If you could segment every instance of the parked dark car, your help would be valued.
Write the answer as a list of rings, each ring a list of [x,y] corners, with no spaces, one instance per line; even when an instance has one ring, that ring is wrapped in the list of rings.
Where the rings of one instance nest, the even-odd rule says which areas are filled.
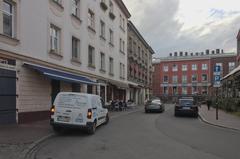
[[[198,117],[198,107],[196,103],[195,103],[193,98],[180,98],[176,104],[175,105],[175,113],[174,111],[175,116],[184,115],[190,115],[194,117]]]
[[[160,99],[156,99],[152,100],[147,101],[146,105],[145,103],[145,113],[154,112],[163,112],[165,110],[165,106],[164,105],[161,101]]]

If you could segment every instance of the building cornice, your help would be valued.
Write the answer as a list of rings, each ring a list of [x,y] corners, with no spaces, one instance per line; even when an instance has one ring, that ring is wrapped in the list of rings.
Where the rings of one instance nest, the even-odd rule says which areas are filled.
[[[223,54],[213,54],[209,55],[193,56],[175,56],[169,57],[157,58],[152,62],[155,64],[163,62],[176,61],[183,61],[198,60],[207,60],[219,58],[234,57],[238,56],[237,55],[236,53],[225,53]]]
[[[122,0],[115,0],[116,3],[125,15],[128,19],[132,16],[131,15],[126,6],[123,2]]]
[[[140,40],[150,52],[152,54],[154,54],[155,53],[153,49],[151,47],[146,41],[140,33],[133,23],[129,20],[128,22],[128,26],[129,26],[132,31],[133,29],[133,31],[137,36]]]

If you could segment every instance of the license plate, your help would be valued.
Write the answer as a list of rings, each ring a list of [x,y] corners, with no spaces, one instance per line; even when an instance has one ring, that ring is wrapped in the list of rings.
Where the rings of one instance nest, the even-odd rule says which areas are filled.
[[[191,108],[189,107],[183,107],[184,110],[189,110]]]
[[[57,119],[59,121],[65,122],[69,122],[70,121],[70,117],[62,116],[58,116]]]

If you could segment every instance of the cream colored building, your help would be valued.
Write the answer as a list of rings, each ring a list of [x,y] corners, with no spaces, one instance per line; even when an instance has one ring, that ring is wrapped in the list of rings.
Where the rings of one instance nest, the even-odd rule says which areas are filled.
[[[128,79],[130,82],[130,100],[131,100],[139,104],[143,104],[145,101],[149,99],[152,93],[151,89],[152,81],[152,74],[153,70],[152,63],[152,56],[154,53],[153,49],[152,49],[142,36],[134,25],[130,20],[128,23]]]
[[[51,106],[55,96],[60,91],[71,91],[92,93],[101,95],[106,102],[115,98],[128,98],[127,65],[127,22],[130,14],[123,2],[119,0],[19,0],[0,0],[0,97],[2,102],[0,108],[0,120],[4,123],[9,123],[16,122],[21,123],[40,119],[48,117],[48,111]]]

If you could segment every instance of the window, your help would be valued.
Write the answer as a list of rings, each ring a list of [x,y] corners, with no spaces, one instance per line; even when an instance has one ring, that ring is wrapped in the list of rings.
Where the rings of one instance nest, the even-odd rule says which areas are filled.
[[[192,82],[197,82],[197,74],[193,74],[195,75],[192,75]]]
[[[111,75],[115,74],[113,73],[114,67],[113,58],[111,56],[109,59],[109,74]]]
[[[164,72],[168,72],[168,65],[164,65],[163,70]]]
[[[101,52],[100,55],[100,69],[101,71],[105,71],[105,54]]]
[[[80,1],[81,0],[72,0],[72,14],[77,17],[81,16],[80,15],[79,12],[80,8],[79,10],[80,5],[79,7]]]
[[[133,38],[129,37],[129,41],[127,42],[130,44],[128,44],[130,52],[132,52],[132,47],[133,47],[132,43],[132,39]]]
[[[60,5],[62,4],[62,0],[52,0],[55,2]]]
[[[187,71],[187,65],[185,64],[183,65],[182,66],[182,71]]]
[[[113,30],[109,29],[110,40],[110,44],[113,45],[114,43],[114,35]]]
[[[173,64],[172,71],[175,71],[173,72],[178,71],[178,66],[175,64]]]
[[[229,64],[229,72],[233,70],[235,67],[235,62],[229,62],[228,66]]]
[[[95,67],[95,48],[89,45],[88,50],[88,66],[91,67]]]
[[[197,70],[197,64],[192,64],[192,70]]]
[[[164,76],[163,81],[164,83],[168,83],[168,76]]]
[[[88,26],[93,29],[95,29],[95,16],[94,12],[89,9],[88,12]]]
[[[80,40],[74,37],[72,37],[72,59],[76,59],[79,60],[80,58]]]
[[[203,86],[202,89],[202,94],[208,94],[208,87],[207,86]]]
[[[2,13],[3,15],[2,19],[3,17],[2,21],[3,19],[3,34],[11,37],[14,37],[14,8],[13,4],[8,1],[3,1],[3,8]]]
[[[120,78],[125,78],[125,65],[121,63],[120,64]]]
[[[138,45],[138,56],[140,59],[141,49]]]
[[[207,70],[208,69],[208,65],[206,64],[202,64],[202,70]]]
[[[178,91],[177,86],[173,86],[173,94],[176,95],[178,94]]]
[[[163,92],[166,96],[168,93],[168,87],[163,87]]]
[[[196,94],[197,92],[197,86],[192,86],[192,94]]]
[[[187,87],[182,87],[182,93],[183,95],[187,95]]]
[[[124,17],[120,14],[120,27],[124,32],[125,28],[125,21]]]
[[[125,51],[125,41],[120,38],[120,43],[119,41],[120,45],[120,52],[124,53]]]
[[[173,80],[172,78],[173,82],[174,83],[176,83],[174,84],[178,83],[178,76],[173,76]]]
[[[137,48],[136,43],[134,40],[133,45],[133,53],[136,54],[136,46]]]
[[[50,29],[50,49],[56,53],[60,53],[60,29],[57,27],[51,24]]]
[[[187,83],[187,77],[188,76],[184,75],[182,77],[182,83]]]
[[[205,82],[209,79],[207,79],[207,74],[202,74],[202,81]]]
[[[104,38],[105,40],[105,24],[101,19],[100,21],[100,37]]]
[[[114,9],[112,1],[109,1],[110,14],[111,13],[113,13]]]

